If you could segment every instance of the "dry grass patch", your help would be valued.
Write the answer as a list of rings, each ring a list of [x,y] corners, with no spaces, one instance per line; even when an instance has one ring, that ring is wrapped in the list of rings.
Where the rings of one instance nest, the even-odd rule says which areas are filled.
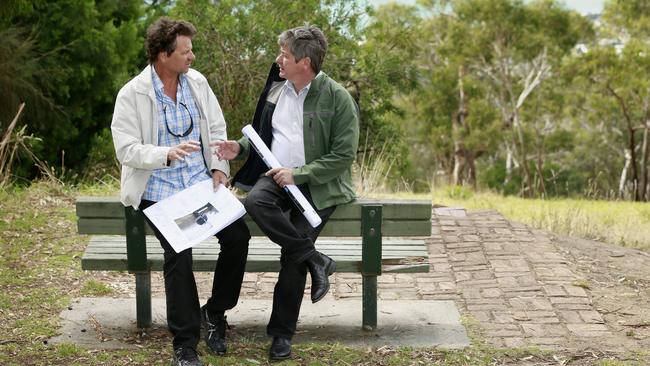
[[[474,193],[470,191],[446,188],[437,190],[431,194],[433,203],[448,206],[458,206],[470,209],[487,209],[496,210],[510,220],[523,223],[533,227],[550,231],[562,235],[579,237],[639,249],[650,250],[650,205],[640,202],[606,201],[562,198],[544,199],[526,199],[515,197],[506,197],[493,193],[486,192]]]

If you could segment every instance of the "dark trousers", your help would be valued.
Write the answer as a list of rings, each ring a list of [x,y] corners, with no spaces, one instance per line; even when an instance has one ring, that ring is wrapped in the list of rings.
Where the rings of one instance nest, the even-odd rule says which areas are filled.
[[[161,233],[147,218],[147,222],[154,232],[164,250],[164,277],[167,311],[167,318],[168,326],[173,336],[173,345],[175,349],[181,346],[190,346],[196,348],[200,337],[200,304],[195,279],[192,268],[192,248],[176,253]],[[220,245],[220,252],[215,269],[211,296],[207,302],[207,309],[213,312],[223,312],[234,307],[238,300],[243,280],[250,236],[248,228],[243,219],[239,219],[216,234]],[[143,210],[156,202],[142,200],[139,208]]]
[[[262,175],[247,196],[244,203],[248,213],[261,229],[272,241],[281,246],[281,270],[274,290],[272,314],[267,327],[267,334],[291,339],[295,332],[305,287],[307,268],[303,261],[315,252],[314,242],[336,207],[336,206],[317,211],[323,222],[316,228],[312,228],[287,193],[270,178]],[[315,207],[307,186],[298,186],[311,205]]]

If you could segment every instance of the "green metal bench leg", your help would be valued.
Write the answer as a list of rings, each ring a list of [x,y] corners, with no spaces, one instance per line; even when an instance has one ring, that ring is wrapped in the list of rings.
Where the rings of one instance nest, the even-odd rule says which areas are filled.
[[[141,210],[135,210],[131,207],[125,207],[125,217],[127,252],[127,266],[130,272],[135,274],[136,288],[136,306],[137,326],[140,328],[147,328],[151,326],[152,322],[151,297],[151,276],[147,259],[145,229],[145,220],[144,215]]]
[[[152,323],[151,290],[151,277],[150,272],[135,272],[136,288],[136,305],[137,327],[140,328],[147,328],[151,327]]]
[[[361,271],[362,275],[363,299],[362,329],[371,331],[377,329],[377,276],[381,274],[382,240],[381,223],[382,225],[382,207],[378,205],[367,205],[362,207],[362,228],[362,266]]]
[[[363,297],[362,301],[363,303],[362,326],[363,330],[372,331],[377,328],[377,276],[373,275],[363,275],[362,279],[363,293]]]

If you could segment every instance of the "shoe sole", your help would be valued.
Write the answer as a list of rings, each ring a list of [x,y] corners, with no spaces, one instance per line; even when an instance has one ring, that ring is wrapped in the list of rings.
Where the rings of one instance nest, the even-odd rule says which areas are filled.
[[[327,268],[327,270],[328,276],[332,275],[336,269],[336,262],[333,260],[331,260]],[[312,303],[315,303],[323,299],[329,291],[330,286],[328,281],[327,287],[325,293],[324,291],[323,295],[316,299],[312,299]]]
[[[285,356],[279,357],[278,356],[274,357],[269,356],[269,360],[272,361],[281,361],[286,360],[291,358],[291,353],[289,353],[289,354]]]

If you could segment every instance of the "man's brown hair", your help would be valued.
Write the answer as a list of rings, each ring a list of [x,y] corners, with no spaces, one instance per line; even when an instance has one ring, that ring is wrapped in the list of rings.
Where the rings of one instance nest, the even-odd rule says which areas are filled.
[[[197,33],[196,28],[190,22],[179,20],[174,20],[167,17],[161,17],[149,26],[145,45],[149,64],[153,64],[157,59],[159,52],[166,52],[168,56],[176,49],[176,39],[178,35],[192,37]]]

